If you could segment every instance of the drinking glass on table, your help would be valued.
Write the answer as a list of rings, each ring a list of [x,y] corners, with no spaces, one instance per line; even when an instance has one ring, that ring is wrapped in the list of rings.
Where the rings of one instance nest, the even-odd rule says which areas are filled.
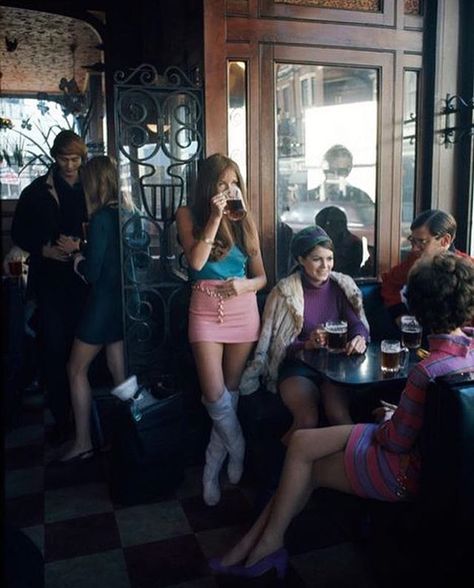
[[[246,217],[247,212],[242,198],[242,194],[239,187],[235,184],[231,185],[226,194],[226,198],[227,200],[224,212],[230,220],[235,221],[241,220]]]
[[[329,352],[336,353],[344,353],[347,342],[347,332],[348,326],[346,321],[327,321],[325,324],[325,329],[327,337],[327,347]]]
[[[401,336],[401,341],[403,346],[410,349],[415,349],[421,346],[422,333],[422,328],[414,316],[408,315],[403,315],[400,320]]]
[[[381,340],[381,370],[385,373],[395,373],[405,366],[405,363],[408,357],[408,349],[402,346],[399,340]]]

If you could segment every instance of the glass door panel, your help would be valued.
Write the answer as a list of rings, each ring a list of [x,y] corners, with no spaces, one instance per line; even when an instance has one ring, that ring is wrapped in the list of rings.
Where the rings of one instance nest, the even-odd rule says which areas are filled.
[[[401,223],[400,248],[401,258],[405,257],[411,249],[410,245],[407,238],[410,233],[410,226],[414,216],[415,207],[416,169],[417,123],[418,87],[418,81],[419,75],[417,71],[406,70],[404,73],[404,109],[402,155],[402,183],[401,206]]]
[[[329,65],[286,63],[275,63],[276,172],[277,258],[277,279],[286,275],[293,264],[289,250],[292,235],[299,230],[316,222],[325,228],[335,244],[335,269],[354,276],[373,276],[375,272],[374,258],[376,229],[377,177],[378,94],[379,90],[378,69],[367,67],[340,67]]]
[[[227,99],[228,125],[227,133],[228,139],[228,156],[238,163],[244,182],[247,178],[247,65],[245,61],[228,61],[228,77],[227,81],[228,93]]]

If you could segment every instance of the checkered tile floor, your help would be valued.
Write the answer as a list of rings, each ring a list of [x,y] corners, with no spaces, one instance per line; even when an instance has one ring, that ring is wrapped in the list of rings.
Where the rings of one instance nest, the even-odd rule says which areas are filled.
[[[47,446],[44,439],[45,422],[49,419],[40,401],[24,409],[19,425],[5,434],[5,497],[7,522],[23,531],[38,547],[43,555],[46,588],[146,588],[150,587],[210,588],[218,586],[275,586],[278,580],[271,574],[250,582],[231,578],[212,576],[206,565],[207,558],[222,553],[254,518],[256,492],[250,481],[244,481],[238,486],[226,486],[221,503],[215,507],[207,507],[202,501],[200,484],[201,466],[188,467],[183,483],[174,495],[157,498],[156,502],[128,507],[113,504],[109,494],[107,453],[98,454],[92,461],[75,468],[59,468],[47,464],[55,457],[54,450]],[[373,588],[363,550],[357,542],[344,541],[315,544],[313,531],[317,525],[310,516],[314,509],[310,504],[290,528],[288,546],[291,556],[289,573],[283,585],[297,587]],[[331,522],[322,534],[329,538],[345,519],[342,512],[340,519]]]

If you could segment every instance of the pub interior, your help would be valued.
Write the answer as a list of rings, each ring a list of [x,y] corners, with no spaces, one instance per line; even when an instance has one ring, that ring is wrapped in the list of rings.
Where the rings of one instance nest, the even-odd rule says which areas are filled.
[[[411,254],[411,222],[423,210],[438,209],[453,215],[457,223],[455,248],[474,257],[474,118],[474,2],[468,0],[161,0],[18,1],[0,0],[0,188],[2,227],[2,388],[4,424],[4,567],[8,586],[144,588],[209,588],[219,586],[378,587],[459,585],[464,573],[473,574],[467,558],[473,537],[461,537],[464,524],[448,518],[449,529],[443,535],[432,519],[449,505],[473,501],[474,392],[472,382],[461,386],[467,396],[463,426],[446,425],[456,459],[446,461],[442,450],[434,467],[450,474],[450,484],[430,501],[434,538],[421,558],[419,551],[420,502],[379,502],[320,487],[290,526],[286,539],[290,565],[283,580],[270,571],[252,580],[213,573],[207,561],[231,547],[260,512],[276,488],[285,454],[280,441],[292,419],[281,399],[261,386],[256,393],[240,397],[238,415],[246,442],[244,473],[238,485],[221,478],[222,499],[213,507],[203,502],[201,480],[211,423],[203,405],[197,372],[187,333],[191,291],[186,257],[177,235],[176,209],[190,201],[202,160],[215,153],[225,154],[238,163],[259,237],[267,284],[256,296],[262,314],[268,292],[292,269],[291,238],[328,206],[344,211],[341,232],[332,236],[341,260],[357,249],[356,266],[345,265],[361,291],[372,338],[367,353],[346,363],[327,353],[306,361],[350,390],[353,422],[366,422],[382,400],[396,404],[406,381],[408,365],[387,377],[378,368],[380,340],[400,338],[400,332],[381,296],[382,275]],[[11,226],[21,191],[53,162],[48,153],[59,128],[72,129],[85,140],[90,157],[107,154],[117,161],[121,193],[132,201],[137,215],[130,221],[120,200],[120,257],[126,374],[141,385],[139,399],[124,401],[111,394],[113,384],[102,352],[91,365],[93,456],[82,463],[58,464],[59,448],[49,435],[53,421],[46,398],[35,308],[27,294],[28,255],[12,241]],[[409,366],[421,359],[412,349]]]

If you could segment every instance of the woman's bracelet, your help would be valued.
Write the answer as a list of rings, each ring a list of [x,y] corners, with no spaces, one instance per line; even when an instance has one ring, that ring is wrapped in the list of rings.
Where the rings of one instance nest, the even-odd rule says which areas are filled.
[[[199,238],[199,240],[211,246],[212,246],[216,243],[215,242],[213,239],[207,238],[202,236],[202,237]]]

